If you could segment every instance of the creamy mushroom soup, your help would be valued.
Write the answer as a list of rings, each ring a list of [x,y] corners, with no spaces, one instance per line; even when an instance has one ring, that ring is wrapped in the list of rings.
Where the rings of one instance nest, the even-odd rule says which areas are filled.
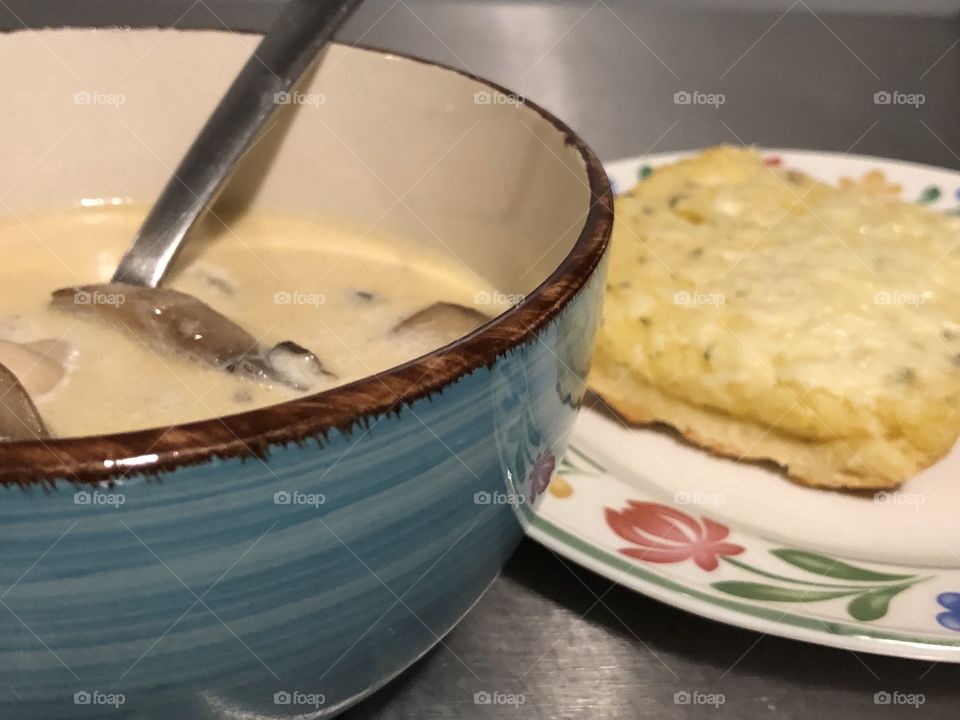
[[[0,436],[8,440],[42,436],[79,436],[162,426],[245,411],[339,385],[403,363],[462,336],[505,308],[484,282],[451,256],[428,253],[305,218],[252,214],[230,220],[229,227],[210,219],[196,233],[159,291],[109,284],[109,279],[144,216],[143,209],[110,205],[0,220],[0,384]],[[28,404],[40,415],[31,419]]]

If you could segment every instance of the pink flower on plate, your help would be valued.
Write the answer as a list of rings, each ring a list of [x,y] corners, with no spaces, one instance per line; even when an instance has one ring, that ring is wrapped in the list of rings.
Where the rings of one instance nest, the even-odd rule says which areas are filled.
[[[548,449],[541,452],[536,459],[529,475],[530,483],[529,503],[532,504],[538,496],[544,492],[549,485],[556,463],[553,453]]]
[[[699,520],[670,506],[659,503],[627,500],[628,507],[619,511],[607,508],[605,514],[608,525],[621,537],[637,546],[620,549],[620,553],[639,560],[657,563],[676,563],[691,559],[706,572],[718,568],[718,557],[736,555],[746,551],[743,546],[725,541],[730,531],[726,526],[704,517]]]

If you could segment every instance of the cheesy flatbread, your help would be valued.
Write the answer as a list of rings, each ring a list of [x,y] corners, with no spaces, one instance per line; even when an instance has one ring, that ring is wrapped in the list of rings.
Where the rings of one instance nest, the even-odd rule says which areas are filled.
[[[793,171],[767,165],[755,150],[720,147],[655,171],[618,199],[602,325],[589,385],[619,413],[633,423],[661,422],[673,426],[693,443],[736,458],[771,459],[785,467],[793,478],[810,485],[839,488],[881,488],[895,486],[948,453],[960,431],[960,219],[903,201],[878,172],[833,187]]]

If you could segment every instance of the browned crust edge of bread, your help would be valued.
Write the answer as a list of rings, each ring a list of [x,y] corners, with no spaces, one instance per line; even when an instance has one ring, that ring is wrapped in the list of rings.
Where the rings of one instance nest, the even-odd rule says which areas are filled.
[[[898,487],[901,481],[874,475],[860,475],[827,462],[824,457],[822,443],[810,442],[795,438],[772,427],[764,427],[750,421],[739,419],[722,412],[694,405],[666,394],[638,380],[627,371],[616,377],[601,371],[595,363],[588,382],[591,389],[630,426],[643,426],[655,423],[663,423],[672,427],[686,440],[719,456],[740,460],[765,460],[775,462],[793,480],[807,486],[845,490],[877,490]]]

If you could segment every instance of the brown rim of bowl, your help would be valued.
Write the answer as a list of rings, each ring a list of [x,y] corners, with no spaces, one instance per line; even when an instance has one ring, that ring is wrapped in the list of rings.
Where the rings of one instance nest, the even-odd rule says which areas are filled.
[[[534,337],[577,293],[592,275],[607,247],[613,220],[612,194],[605,171],[594,153],[568,126],[535,103],[525,100],[524,104],[550,123],[581,156],[586,168],[591,200],[586,220],[572,250],[559,265],[524,301],[459,340],[398,366],[326,391],[251,411],[165,427],[92,436],[0,443],[0,486],[52,486],[59,480],[89,484],[114,480],[139,472],[154,476],[180,467],[206,463],[218,458],[265,457],[270,447],[324,437],[332,428],[347,432],[368,417],[399,412],[403,406],[440,391],[458,378],[482,367],[491,367],[500,355]],[[417,57],[360,45],[349,47],[396,57],[450,71],[481,83],[495,91],[511,95],[510,90],[468,72]]]

